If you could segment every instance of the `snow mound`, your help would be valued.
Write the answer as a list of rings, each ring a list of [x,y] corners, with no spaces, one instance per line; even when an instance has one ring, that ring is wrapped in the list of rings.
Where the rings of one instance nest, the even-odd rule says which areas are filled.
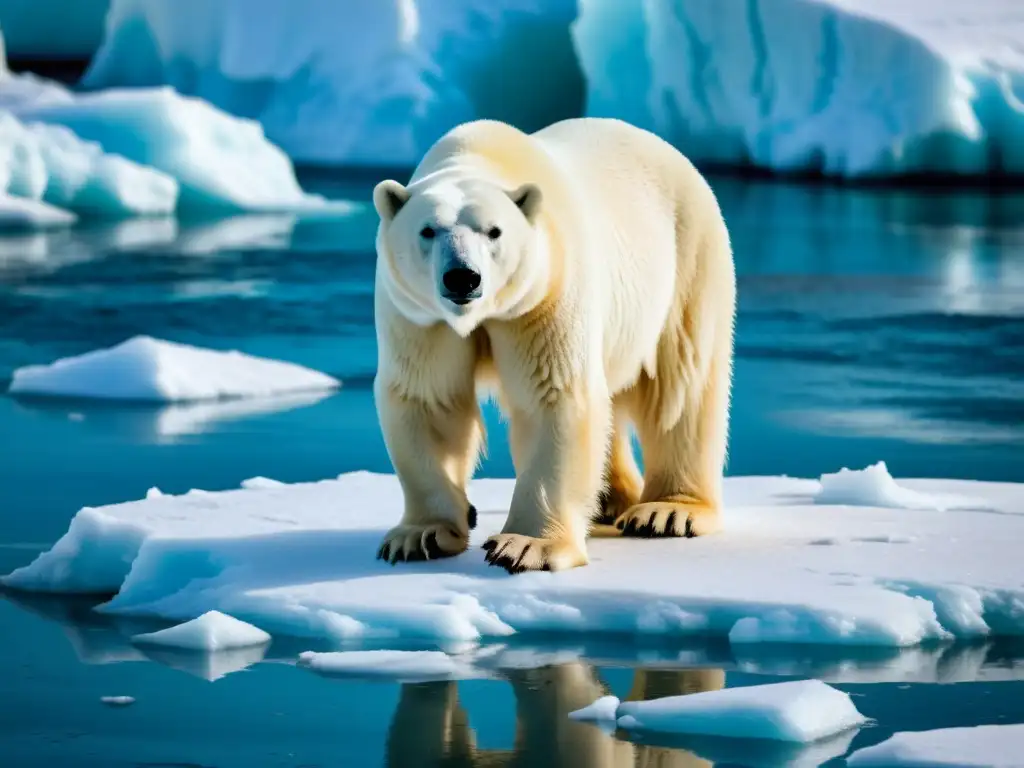
[[[849,695],[817,680],[807,680],[716,690],[644,701],[625,702],[619,705],[616,716],[618,726],[625,729],[807,743],[820,740],[866,723],[866,718],[858,712]]]
[[[180,186],[180,209],[185,211],[268,212],[338,209],[339,213],[349,214],[351,206],[326,201],[322,197],[305,193],[298,184],[290,158],[266,139],[259,123],[232,116],[199,99],[183,96],[166,87],[150,89],[119,89],[78,95],[68,104],[40,104],[18,110],[20,119],[63,125],[83,139],[98,143],[106,151],[174,177]]]
[[[582,80],[576,64],[569,27],[576,14],[576,0],[403,0],[339,3],[332,0],[250,0],[241,4],[202,0],[112,0],[104,40],[82,82],[89,88],[171,85],[180,92],[203,97],[230,113],[259,120],[272,140],[299,162],[408,167],[416,162],[431,143],[456,124],[477,117],[505,118],[532,129],[578,112],[582,105]]]
[[[52,205],[79,213],[115,217],[168,214],[175,210],[179,188],[175,179],[157,170],[134,163],[121,156],[105,153],[98,143],[82,140],[66,127],[39,123],[23,124],[9,114],[0,113],[0,187],[12,195],[33,199],[40,199]]]
[[[110,614],[159,617],[179,622],[216,609],[280,634],[375,643],[375,648],[417,639],[468,641],[519,634],[558,632],[596,638],[603,633],[672,638],[703,636],[749,643],[796,642],[825,645],[903,647],[929,640],[1024,634],[1024,592],[1019,581],[1019,542],[1024,534],[1024,485],[965,481],[902,481],[920,493],[970,495],[986,505],[979,511],[895,510],[871,507],[821,507],[814,503],[818,482],[789,478],[726,478],[723,533],[705,538],[641,541],[600,537],[590,542],[591,564],[584,568],[509,576],[486,565],[481,544],[504,524],[513,488],[512,480],[475,479],[468,492],[480,515],[467,552],[455,558],[391,566],[374,558],[382,535],[402,517],[402,490],[395,476],[359,472],[320,482],[159,497],[78,511],[65,535],[30,564],[2,579],[11,588],[48,592],[117,594],[97,610]],[[912,535],[913,545],[862,540]],[[827,536],[836,542],[828,547],[812,543]]]
[[[587,706],[569,713],[570,719],[603,723],[615,723],[620,701],[616,696],[609,695],[600,698]]]
[[[973,509],[979,502],[954,497],[925,494],[900,487],[890,474],[884,462],[879,462],[862,470],[841,469],[838,473],[822,475],[820,479],[821,488],[814,498],[817,504],[880,507],[941,511],[960,509]],[[887,535],[880,540],[887,543],[911,543],[913,539]]]
[[[236,649],[265,644],[271,640],[270,635],[259,628],[217,611],[210,611],[190,621],[160,631],[136,635],[132,638],[133,642],[142,645],[154,645],[183,650],[211,652]]]
[[[11,394],[41,396],[89,398],[159,402],[201,401],[231,398],[267,397],[287,393],[333,389],[341,384],[334,378],[295,364],[250,356],[237,351],[222,352],[141,336],[137,336],[113,347],[58,360],[50,364],[29,366],[15,370],[9,390]]]
[[[706,0],[581,0],[581,14],[573,30],[587,82],[587,114],[623,118],[658,133],[698,161],[733,166],[753,166],[784,172],[812,171],[848,178],[885,177],[921,173],[977,175],[1024,173],[1024,6],[1017,0],[977,0],[969,4],[920,0],[792,0],[749,2],[742,13],[722,14],[717,4]]]
[[[76,222],[77,217],[71,213],[41,201],[16,197],[0,193],[0,230],[23,229],[44,229],[68,226]]]
[[[471,674],[469,668],[442,651],[409,651],[375,650],[319,653],[310,651],[300,654],[299,664],[323,675],[394,680],[405,682],[423,682],[437,680],[463,679]]]
[[[989,725],[916,732],[899,732],[880,744],[861,749],[849,757],[846,764],[852,768],[883,766],[887,768],[974,768],[1020,768],[1024,763],[1024,725]]]

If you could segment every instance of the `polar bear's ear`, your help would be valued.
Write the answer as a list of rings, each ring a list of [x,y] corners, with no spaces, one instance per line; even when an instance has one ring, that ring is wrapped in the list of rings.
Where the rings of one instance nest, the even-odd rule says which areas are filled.
[[[373,201],[376,209],[383,222],[390,222],[408,200],[411,195],[403,185],[396,181],[388,179],[377,184],[373,192]]]
[[[510,197],[523,213],[527,220],[533,223],[536,217],[539,212],[542,199],[542,194],[537,184],[525,183],[510,193]]]

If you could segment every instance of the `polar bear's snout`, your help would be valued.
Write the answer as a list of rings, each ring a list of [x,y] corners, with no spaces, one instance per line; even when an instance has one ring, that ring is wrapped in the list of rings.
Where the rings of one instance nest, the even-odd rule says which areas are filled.
[[[443,275],[442,280],[446,298],[456,304],[463,305],[480,296],[481,275],[471,268],[458,262],[453,262]]]
[[[471,234],[456,230],[444,233],[438,240],[437,246],[440,252],[439,291],[443,298],[459,306],[465,306],[482,295],[483,276],[473,257],[473,244]]]

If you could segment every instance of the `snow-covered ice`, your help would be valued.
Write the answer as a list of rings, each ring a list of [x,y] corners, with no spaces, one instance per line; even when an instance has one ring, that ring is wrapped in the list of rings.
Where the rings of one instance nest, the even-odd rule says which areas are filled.
[[[165,402],[200,401],[234,398],[268,398],[272,396],[334,389],[341,383],[325,374],[291,363],[255,357],[236,351],[216,351],[138,335],[113,347],[58,360],[50,364],[23,367],[14,371],[9,391],[13,394],[23,395]]]
[[[1024,725],[989,725],[914,732],[899,732],[880,744],[858,750],[848,758],[846,764],[852,768],[1020,768],[1024,763]]]
[[[41,201],[8,195],[0,192],[0,230],[23,229],[45,229],[55,227],[65,227],[75,223],[77,218],[74,214]]]
[[[135,702],[135,698],[130,696],[121,695],[119,696],[102,696],[100,700],[103,704],[114,707],[123,707],[131,705]]]
[[[569,713],[570,719],[585,721],[591,721],[601,723],[615,723],[620,701],[617,696],[608,695],[600,698],[587,706]]]
[[[439,651],[372,650],[368,651],[314,652],[310,651],[300,654],[299,664],[324,675],[335,676],[396,680],[406,682],[421,682],[437,680],[463,679],[472,675],[471,668],[449,654]]]
[[[23,123],[9,114],[0,113],[0,191],[32,200],[41,200],[57,208],[95,216],[114,217],[169,214],[175,210],[179,192],[178,182],[168,174],[133,162],[120,155],[106,153],[98,143],[83,140],[65,126],[33,122]]]
[[[575,41],[587,80],[588,114],[623,118],[659,133],[695,159],[727,165],[751,165],[782,171],[819,171],[842,177],[886,176],[922,172],[970,174],[1024,173],[1024,5],[1014,0],[828,0],[755,0],[734,13],[722,13],[718,4],[704,0],[581,0],[581,14],[574,27]]]
[[[181,92],[197,95],[234,114],[259,119],[270,138],[298,161],[318,163],[361,163],[390,167],[411,165],[446,129],[478,116],[509,118],[538,126],[579,109],[582,93],[569,27],[576,14],[576,0],[360,0],[341,4],[333,0],[253,0],[211,3],[206,0],[112,0],[105,37],[83,80],[87,87],[171,85]]]
[[[139,634],[131,638],[133,642],[142,645],[154,645],[183,650],[213,652],[262,645],[270,642],[272,636],[259,628],[218,611],[209,611],[194,619],[156,632]]]
[[[30,564],[3,578],[8,587],[47,592],[117,593],[97,610],[113,615],[191,619],[210,610],[221,610],[276,634],[386,643],[405,638],[464,641],[549,631],[568,632],[590,640],[609,633],[654,637],[728,637],[737,649],[776,642],[887,647],[913,646],[927,640],[1024,634],[1024,586],[1017,564],[1024,527],[1024,486],[1004,483],[902,479],[899,485],[927,495],[970,497],[977,502],[972,510],[929,510],[819,505],[819,481],[788,478],[727,478],[723,533],[691,540],[594,539],[590,543],[591,564],[565,572],[507,575],[486,565],[480,545],[504,523],[513,487],[511,480],[480,479],[471,483],[470,496],[480,513],[467,553],[451,559],[391,566],[374,559],[382,534],[400,519],[403,494],[395,476],[359,472],[320,482],[159,497],[78,511],[64,537]],[[885,543],[886,536],[912,538],[912,543]]]
[[[616,722],[621,729],[772,740],[805,743],[820,740],[863,724],[867,720],[858,711],[849,695],[818,680],[804,680],[724,689],[643,701],[623,702],[616,710]]]

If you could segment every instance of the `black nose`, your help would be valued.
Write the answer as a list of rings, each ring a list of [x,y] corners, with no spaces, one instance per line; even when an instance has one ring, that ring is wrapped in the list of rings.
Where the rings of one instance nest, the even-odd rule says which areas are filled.
[[[478,289],[481,283],[481,278],[480,274],[471,269],[463,267],[456,267],[445,272],[442,279],[444,286],[452,295],[462,297],[468,296]]]

